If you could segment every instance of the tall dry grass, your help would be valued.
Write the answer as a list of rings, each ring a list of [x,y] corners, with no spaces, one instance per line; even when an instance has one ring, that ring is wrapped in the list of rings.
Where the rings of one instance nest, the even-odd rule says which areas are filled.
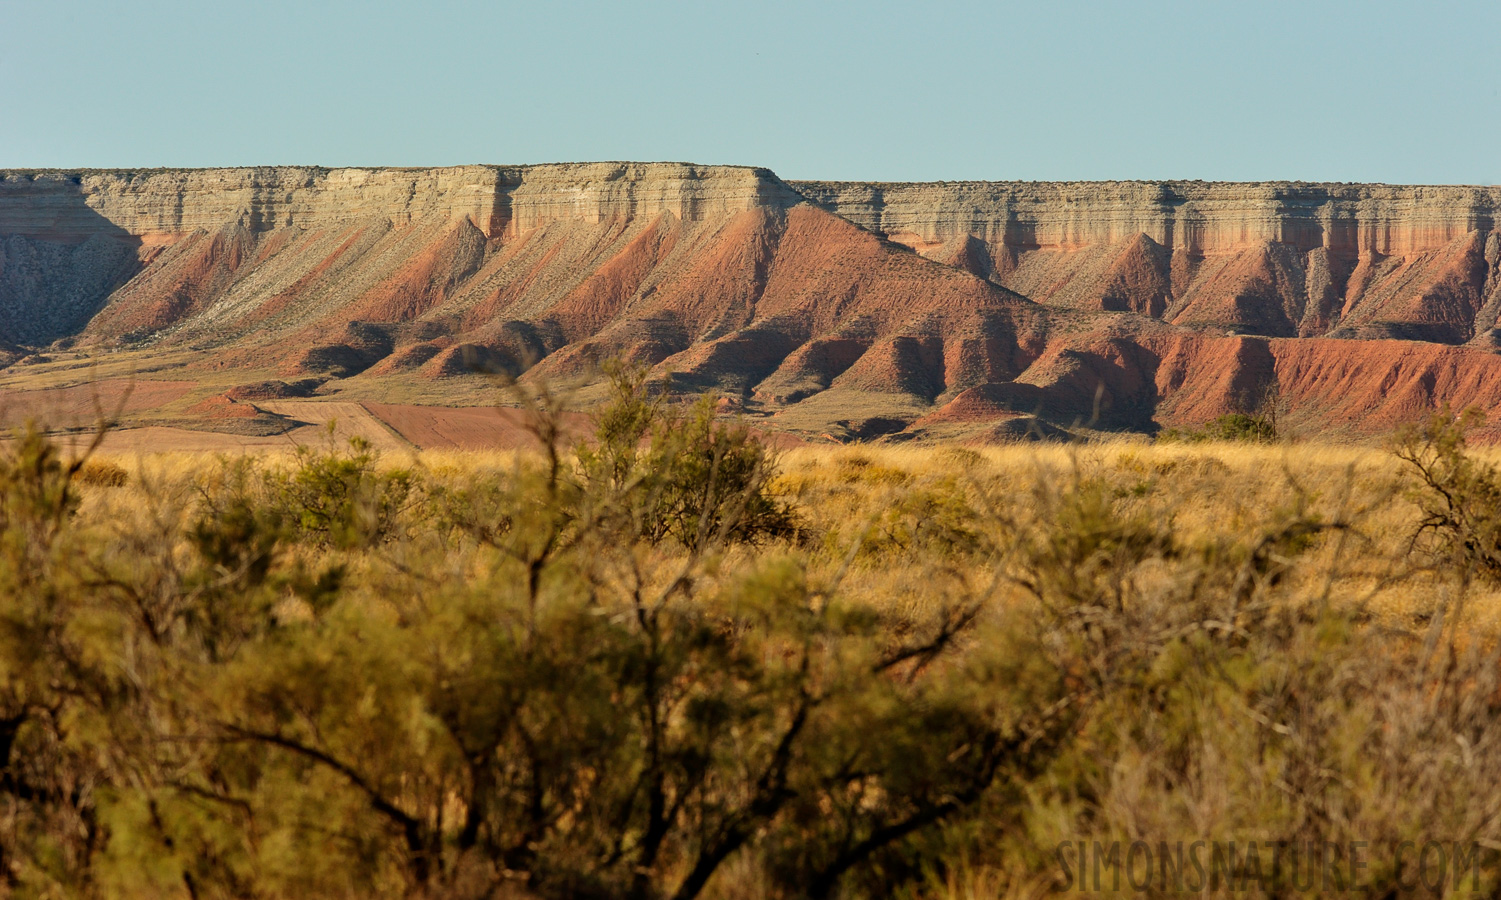
[[[1,723],[13,723],[1,780],[0,871],[14,894],[97,896],[1037,896],[1074,889],[1056,848],[1081,841],[1369,844],[1369,889],[1390,897],[1422,892],[1400,842],[1433,839],[1501,848],[1501,668],[1499,587],[1440,542],[1414,540],[1428,490],[1410,464],[1383,448],[1229,443],[797,448],[763,457],[750,441],[636,397],[622,411],[621,440],[609,453],[424,453],[379,459],[351,448],[240,458],[96,455],[76,470],[35,444],[13,447],[4,479]],[[1252,893],[1298,894],[1297,885],[1257,876]],[[740,529],[753,495],[766,515],[765,528]],[[1494,855],[1483,870],[1481,893],[1501,883]],[[1494,455],[1457,446],[1484,470]]]

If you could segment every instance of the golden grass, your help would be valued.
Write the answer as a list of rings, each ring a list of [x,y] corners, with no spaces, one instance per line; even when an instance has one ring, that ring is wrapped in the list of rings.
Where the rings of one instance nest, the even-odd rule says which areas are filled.
[[[1102,643],[1156,640],[1176,648],[1102,692],[1096,730],[1017,806],[1023,825],[997,818],[999,833],[1021,827],[1036,849],[1096,826],[1104,833],[1174,835],[1185,827],[1269,828],[1281,808],[1275,779],[1236,767],[1249,760],[1277,773],[1277,752],[1303,752],[1326,738],[1309,780],[1290,793],[1318,801],[1333,789],[1322,783],[1327,762],[1347,752],[1339,741],[1377,707],[1394,729],[1411,718],[1406,702],[1429,697],[1422,683],[1406,694],[1404,667],[1426,668],[1425,640],[1446,624],[1452,647],[1494,646],[1501,633],[1501,590],[1474,584],[1456,606],[1461,579],[1429,567],[1409,549],[1419,515],[1411,473],[1387,450],[1346,445],[1164,444],[1125,439],[1072,445],[1026,444],[992,447],[873,445],[799,447],[779,452],[773,491],[793,504],[805,528],[797,540],[715,548],[694,577],[705,597],[787,557],[811,585],[838,585],[838,595],[874,610],[881,641],[905,642],[962,600],[982,598],[986,620],[964,637],[964,652],[997,647],[1045,648],[1045,644],[1003,643],[1006,619],[1021,620],[1050,601],[1020,585],[1029,561],[1007,550],[1031,539],[1032,570],[1063,584],[1082,556],[1038,554],[1036,546],[1078,538],[1092,526],[1048,519],[1090,489],[1107,497],[1112,522],[1148,523],[1171,540],[1108,561],[1136,586],[1112,613],[1130,622]],[[480,583],[485,561],[467,544],[434,539],[443,489],[501,485],[538,459],[524,451],[392,451],[379,465],[416,471],[421,484],[398,539],[355,552],[296,544],[287,553],[310,571],[331,560],[344,568],[360,612],[379,617],[420,576],[448,584]],[[1292,634],[1215,657],[1236,663],[1226,693],[1189,710],[1166,703],[1176,680],[1163,676],[1154,712],[1138,703],[1138,681],[1169,671],[1182,647],[1154,632],[1172,632],[1196,602],[1208,609],[1193,624],[1223,626],[1218,613],[1237,572],[1252,572],[1257,542],[1291,522],[1337,524],[1306,543],[1274,542],[1279,579],[1260,609],[1301,612],[1327,599],[1335,614]],[[97,454],[83,483],[83,518],[149,533],[157,521],[168,543],[173,525],[201,512],[199,487],[224,471],[224,455],[138,452]],[[1287,694],[1305,705],[1326,698],[1335,722],[1323,736],[1312,712],[1287,746],[1268,755],[1255,718],[1233,718],[1291,676],[1277,667],[1314,673],[1326,654],[1320,635],[1346,624],[1370,641],[1327,644],[1349,655],[1330,663],[1387,679],[1378,686],[1357,680],[1356,698],[1390,688],[1388,706],[1344,706],[1315,676]],[[999,849],[983,860],[947,858],[942,880],[915,897],[1038,896],[1055,886],[1048,865]],[[684,547],[640,545],[599,566],[594,586],[628,595],[630,576],[654,590],[683,571]],[[716,896],[767,896],[766,867],[746,854],[720,872]],[[1413,746],[1393,737],[1384,770],[1400,788]],[[254,453],[258,472],[289,471],[299,460],[290,448]],[[1145,731],[1141,744],[1104,745],[1115,723],[1136,723]],[[1108,605],[1110,572],[1089,574],[1091,613]],[[1197,755],[1182,781],[1155,779],[1183,758],[1184,746]],[[312,621],[312,613],[289,597],[280,618]],[[1172,744],[1177,727],[1202,729],[1190,744]],[[1382,790],[1368,785],[1348,787],[1353,798],[1380,798]],[[1080,655],[1073,663],[1103,659],[1113,647]],[[983,831],[974,844],[954,842],[989,855]],[[1231,611],[1228,630],[1247,634],[1260,625],[1238,626]],[[1382,825],[1378,809],[1360,827]],[[1060,642],[1081,632],[1046,632]],[[1356,763],[1367,747],[1352,737]],[[1501,453],[1481,450],[1479,458],[1497,462]],[[1240,756],[1219,756],[1219,740]]]
[[[1400,461],[1384,449],[1340,444],[1156,444],[1137,438],[1077,445],[1024,443],[990,447],[891,445],[802,446],[779,452],[776,491],[796,503],[830,570],[842,567],[847,550],[863,535],[884,550],[855,556],[844,581],[845,590],[880,600],[898,614],[930,601],[933,570],[949,561],[923,556],[921,547],[895,559],[902,536],[889,534],[894,513],[916,493],[963,499],[984,529],[987,511],[999,505],[1028,504],[1036,492],[1058,489],[1076,478],[1100,478],[1114,486],[1122,504],[1169,522],[1187,544],[1251,538],[1301,503],[1327,520],[1349,521],[1354,527],[1344,538],[1325,542],[1314,562],[1298,569],[1302,577],[1332,580],[1327,590],[1344,602],[1362,604],[1383,627],[1410,628],[1425,622],[1440,601],[1440,577],[1412,569],[1407,552],[1419,511],[1410,496],[1411,482]],[[99,461],[130,473],[126,486],[91,486],[89,507],[106,491],[114,504],[140,503],[142,492],[190,482],[221,459],[249,455],[272,467],[291,466],[295,455],[290,448],[226,454],[184,452],[101,454]],[[381,465],[413,469],[436,483],[464,484],[482,477],[503,477],[528,457],[524,451],[387,451]],[[1468,625],[1483,635],[1501,634],[1501,591],[1477,586],[1463,612]],[[972,558],[964,558],[962,575],[979,580],[992,574]],[[1475,451],[1482,460],[1501,462],[1501,448]]]

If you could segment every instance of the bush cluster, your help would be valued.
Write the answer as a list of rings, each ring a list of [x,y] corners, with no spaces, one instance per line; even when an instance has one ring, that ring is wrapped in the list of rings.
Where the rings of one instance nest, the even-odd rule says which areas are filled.
[[[1200,443],[1212,441],[1258,443],[1273,443],[1280,437],[1273,417],[1259,414],[1229,413],[1220,416],[1198,429],[1166,429],[1157,436],[1159,440],[1167,442]]]
[[[1493,466],[1466,453],[1466,432],[1484,419],[1480,411],[1473,408],[1456,417],[1446,408],[1422,425],[1401,430],[1394,440],[1394,454],[1408,465],[1419,482],[1413,494],[1423,516],[1413,536],[1413,548],[1422,550],[1436,563],[1467,575],[1477,575],[1492,581],[1501,580],[1501,473]]]
[[[1494,473],[1469,457],[1450,419],[1399,443],[1422,504],[1412,572],[1452,600],[1420,633],[1373,627],[1365,607],[1334,596],[1362,524],[1346,505],[1303,491],[1247,528],[1194,533],[1156,505],[1156,486],[1078,467],[1025,489],[947,477],[925,481],[865,460],[836,466],[830,489],[853,492],[871,513],[863,526],[821,536],[777,486],[777,460],[748,430],[716,419],[709,403],[679,407],[650,396],[640,375],[618,370],[593,442],[568,449],[550,403],[532,406],[543,451],[492,471],[442,472],[390,465],[363,443],[301,451],[292,460],[224,459],[178,478],[143,470],[122,481],[27,432],[0,452],[0,878],[8,895],[62,897],[862,897],[1044,893],[1067,888],[1053,854],[1059,842],[1095,839],[1369,842],[1372,890],[1399,895],[1415,861],[1378,849],[1420,835],[1495,843],[1501,836],[1501,726],[1496,648],[1463,632],[1457,609],[1468,581],[1427,564],[1433,556],[1489,572]]]

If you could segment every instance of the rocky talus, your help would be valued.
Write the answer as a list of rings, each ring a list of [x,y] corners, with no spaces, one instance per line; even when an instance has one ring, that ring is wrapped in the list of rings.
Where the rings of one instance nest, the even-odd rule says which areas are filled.
[[[839,437],[950,435],[1007,437],[1036,417],[1058,424],[1146,430],[1198,422],[1275,398],[1311,427],[1371,433],[1414,418],[1439,403],[1501,405],[1501,275],[1500,188],[1174,182],[877,184],[784,182],[765,169],[681,164],[598,163],[425,169],[270,169],[0,172],[0,357],[14,361],[48,348],[161,348],[229,382],[240,372],[351,385],[458,384],[482,371],[551,378],[587,373],[611,355],[657,368],[684,389],[722,391],[772,424]]]

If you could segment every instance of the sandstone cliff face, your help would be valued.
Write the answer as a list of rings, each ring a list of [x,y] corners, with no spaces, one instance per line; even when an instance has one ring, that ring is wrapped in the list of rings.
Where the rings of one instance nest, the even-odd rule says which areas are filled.
[[[961,266],[1040,302],[1071,308],[1138,311],[1174,322],[1277,336],[1407,337],[1448,342],[1465,342],[1494,328],[1501,289],[1497,257],[1501,250],[1501,188],[1203,182],[858,184],[799,182],[793,186],[818,205],[940,261]]]
[[[1496,231],[1501,189],[1279,184],[1130,183],[917,185],[784,183],[766,169],[678,164],[597,163],[522,167],[473,166],[441,169],[253,169],[0,173],[0,347],[65,340],[98,347],[160,347],[199,353],[204,371],[276,370],[285,375],[434,382],[482,369],[572,375],[613,354],[669,372],[682,388],[727,391],[798,429],[936,428],[1029,415],[1137,429],[1201,421],[1279,389],[1319,424],[1378,431],[1438,403],[1501,405],[1501,232]]]
[[[382,218],[400,226],[424,219],[466,219],[489,236],[526,230],[558,220],[597,222],[669,211],[681,219],[693,220],[785,201],[792,193],[768,171],[751,168],[678,164],[591,163],[513,167],[474,166],[434,169],[338,169],[270,167],[240,169],[79,172],[0,172],[0,233],[69,242],[97,234],[132,236],[155,242],[236,224],[254,231],[327,228]]]
[[[431,256],[430,238],[465,223],[486,240],[500,241],[551,225],[623,223],[665,214],[691,222],[797,201],[795,195],[766,170],[679,164],[596,163],[521,167],[472,166],[440,169],[362,169],[272,168],[82,172],[0,172],[0,313],[5,313],[11,339],[46,343],[82,328],[113,293],[116,300],[93,331],[137,335],[180,324],[235,289],[253,294],[235,305],[256,305],[259,298],[285,303],[309,286],[301,279],[333,269],[362,287],[393,258]],[[252,284],[238,286],[241,264],[265,262],[270,254],[282,257]],[[417,239],[377,241],[378,236],[411,234]]]
[[[1205,254],[1234,251],[1259,242],[1285,243],[1304,253],[1320,247],[1334,254],[1399,255],[1437,249],[1472,231],[1493,231],[1501,205],[1501,187],[1452,187],[1279,183],[1144,182],[868,184],[827,182],[792,182],[792,186],[810,200],[871,230],[934,244],[973,234],[992,246],[1022,249],[1064,249],[1119,244],[1142,233],[1170,249]]]

